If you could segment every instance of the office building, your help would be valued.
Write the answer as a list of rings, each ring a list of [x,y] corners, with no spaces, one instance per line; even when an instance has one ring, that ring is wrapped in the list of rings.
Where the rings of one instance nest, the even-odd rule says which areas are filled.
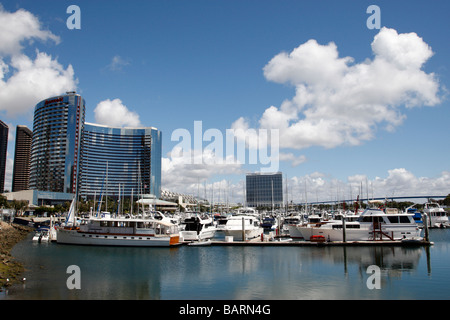
[[[159,198],[161,194],[161,155],[162,151],[161,138],[161,132],[154,127],[134,128],[126,128],[112,127],[89,123],[85,123],[81,150],[80,190],[79,195],[91,198],[96,195],[97,199],[102,195],[106,195],[114,197],[123,196],[128,197],[132,194],[136,197],[140,194],[151,194]]]
[[[16,192],[29,189],[30,165],[30,158],[32,138],[32,132],[27,126],[19,125],[16,128],[16,138],[15,147],[14,162],[12,184],[12,192]]]
[[[5,172],[6,170],[7,150],[9,127],[2,121],[0,119],[0,193],[4,193]]]
[[[278,208],[283,206],[283,194],[282,175],[281,171],[276,173],[250,173],[246,175],[246,199],[248,207],[252,207],[259,208],[263,207],[268,208]]]
[[[67,193],[75,193],[78,186],[77,176],[78,177],[80,153],[81,139],[85,115],[85,102],[83,98],[74,92],[67,92],[67,94],[50,98],[42,101],[37,104],[35,108],[33,127],[33,135],[31,149],[29,188],[34,190]]]

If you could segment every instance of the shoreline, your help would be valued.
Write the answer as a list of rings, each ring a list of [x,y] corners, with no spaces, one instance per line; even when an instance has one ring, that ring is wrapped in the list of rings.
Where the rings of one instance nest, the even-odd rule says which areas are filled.
[[[19,282],[20,280],[19,276],[24,272],[24,268],[22,264],[14,259],[10,253],[13,247],[19,242],[26,238],[29,233],[34,229],[32,228],[15,224],[9,224],[4,222],[0,222],[0,291],[6,286]]]

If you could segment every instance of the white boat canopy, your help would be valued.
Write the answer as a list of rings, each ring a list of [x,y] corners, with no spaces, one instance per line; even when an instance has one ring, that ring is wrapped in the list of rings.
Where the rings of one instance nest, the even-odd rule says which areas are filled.
[[[136,201],[136,203],[141,204],[147,205],[166,206],[177,206],[178,204],[176,203],[158,199],[147,199],[143,198],[145,199],[140,199]]]

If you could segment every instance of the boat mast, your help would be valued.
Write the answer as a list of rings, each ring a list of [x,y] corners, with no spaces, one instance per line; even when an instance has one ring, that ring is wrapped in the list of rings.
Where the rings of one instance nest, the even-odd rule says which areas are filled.
[[[133,203],[134,205],[133,200],[133,193],[134,189],[132,187],[131,192],[131,198],[130,205],[131,209],[130,207],[130,213],[132,217],[133,214]]]
[[[108,212],[108,162],[107,160],[106,173],[106,189],[105,206],[105,212]]]
[[[273,189],[273,178],[271,181],[271,192],[272,208],[272,217],[274,214],[274,204]]]

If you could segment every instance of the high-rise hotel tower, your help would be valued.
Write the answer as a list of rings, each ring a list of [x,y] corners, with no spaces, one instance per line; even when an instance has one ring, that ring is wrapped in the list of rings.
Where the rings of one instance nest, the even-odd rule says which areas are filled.
[[[30,189],[56,192],[75,193],[85,198],[99,197],[106,194],[111,197],[145,194],[152,194],[160,198],[161,188],[161,132],[154,127],[130,128],[113,127],[89,123],[85,123],[85,102],[82,97],[74,92],[69,92],[65,95],[49,98],[37,104],[35,110],[31,156]]]
[[[30,172],[30,181],[29,185],[30,189],[45,191],[71,193],[76,193],[78,186],[78,175],[80,159],[80,153],[81,139],[85,116],[85,102],[83,98],[74,92],[67,92],[67,94],[49,98],[38,103],[35,108],[33,127],[33,136],[31,149]]]
[[[154,127],[128,128],[113,127],[89,123],[85,123],[82,144],[82,159],[80,173],[80,196],[89,197],[104,195],[115,196],[126,196],[142,194],[151,194],[159,198],[161,193],[161,132]]]

